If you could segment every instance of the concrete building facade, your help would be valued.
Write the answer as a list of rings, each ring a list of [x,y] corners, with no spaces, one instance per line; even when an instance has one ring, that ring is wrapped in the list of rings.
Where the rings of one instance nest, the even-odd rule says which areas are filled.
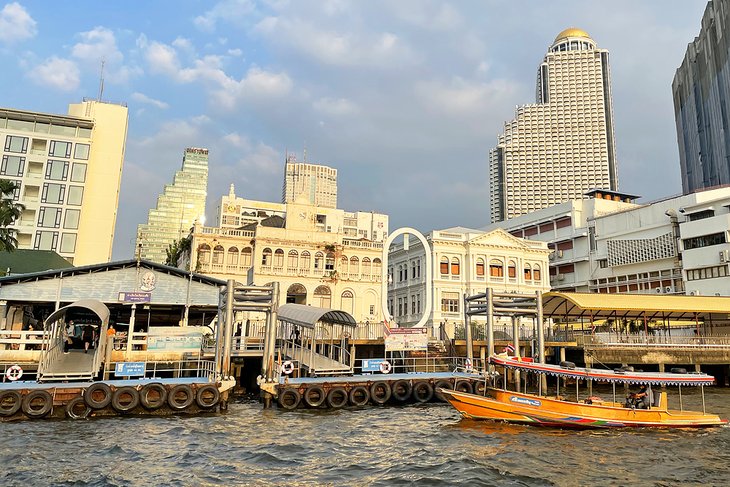
[[[282,194],[282,203],[292,203],[296,201],[300,201],[302,197],[310,204],[326,208],[337,208],[337,169],[322,165],[298,162],[294,154],[287,154],[286,158]]]
[[[14,196],[15,201],[26,206],[20,218],[12,227],[17,231],[18,247],[22,249],[53,250],[73,264],[82,265],[108,262],[111,258],[127,133],[128,113],[126,106],[93,100],[85,100],[80,103],[69,105],[68,116],[10,109],[0,109],[0,138],[3,142],[0,178],[14,181],[18,186]]]
[[[586,32],[572,28],[559,33],[538,69],[536,93],[536,103],[517,107],[515,120],[505,123],[504,133],[498,136],[497,146],[490,151],[489,166],[491,222],[506,220],[582,196],[587,191],[593,189],[617,190],[618,186],[608,50],[599,48]]]
[[[176,172],[172,184],[165,185],[163,193],[158,196],[156,208],[150,209],[147,223],[138,225],[137,248],[140,258],[159,263],[165,263],[167,256],[167,250],[169,245],[188,235],[194,223],[198,220],[204,220],[207,191],[208,167],[208,149],[202,148],[186,148],[183,157],[181,170]]]
[[[686,195],[700,189],[730,184],[730,74],[730,39],[727,32],[730,27],[730,0],[713,0],[708,3],[702,19],[700,33],[688,46],[683,62],[677,70],[672,85],[683,191]]]

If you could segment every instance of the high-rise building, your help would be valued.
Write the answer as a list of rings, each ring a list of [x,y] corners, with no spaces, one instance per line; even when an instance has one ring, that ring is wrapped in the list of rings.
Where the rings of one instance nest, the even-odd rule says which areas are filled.
[[[140,258],[160,263],[165,263],[169,245],[189,235],[195,221],[204,219],[207,191],[208,167],[208,149],[202,148],[187,148],[184,152],[181,170],[176,172],[172,184],[165,185],[164,192],[158,196],[156,208],[150,209],[147,223],[138,225],[137,247]]]
[[[307,162],[297,162],[295,154],[288,154],[286,158],[284,180],[282,195],[282,203],[292,203],[296,201],[305,201],[316,206],[331,208],[337,208],[337,170],[323,165],[311,164]]]
[[[713,0],[708,3],[703,16],[699,35],[688,46],[683,62],[676,72],[672,85],[680,159],[683,193],[688,194],[704,188],[730,184],[730,110],[730,41],[728,37],[730,26],[730,0]]]
[[[18,185],[13,200],[26,206],[21,216],[11,227],[17,230],[18,248],[24,249],[53,250],[75,265],[83,265],[108,262],[111,258],[127,132],[128,111],[126,106],[92,100],[85,100],[80,103],[69,105],[68,116],[10,109],[0,109],[0,140],[4,141],[0,178],[11,180]]]
[[[519,106],[514,120],[506,123],[504,133],[498,136],[498,145],[490,151],[489,163],[491,222],[502,221],[565,201],[578,198],[591,189],[617,190],[618,184],[617,178],[608,50],[598,48],[587,32],[571,27],[558,34],[538,70],[536,93],[537,103]]]

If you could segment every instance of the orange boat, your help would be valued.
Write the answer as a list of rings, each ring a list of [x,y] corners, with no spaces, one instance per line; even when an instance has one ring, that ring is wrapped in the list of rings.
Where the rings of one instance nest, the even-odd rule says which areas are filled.
[[[512,423],[571,428],[655,427],[664,428],[692,428],[722,426],[729,421],[704,411],[704,389],[702,389],[703,412],[685,411],[681,409],[681,387],[714,385],[714,377],[704,374],[638,372],[622,369],[610,370],[579,368],[567,362],[562,366],[536,363],[513,357],[491,357],[490,363],[503,367],[505,372],[510,369],[559,377],[612,383],[614,387],[614,397],[612,401],[605,401],[597,397],[586,398],[583,402],[566,400],[556,396],[550,397],[487,387],[483,395],[444,389],[438,389],[447,400],[463,417],[471,419],[500,421]],[[616,383],[652,386],[678,386],[680,391],[680,410],[669,410],[667,404],[667,393],[662,391],[644,410],[615,400],[615,387]]]

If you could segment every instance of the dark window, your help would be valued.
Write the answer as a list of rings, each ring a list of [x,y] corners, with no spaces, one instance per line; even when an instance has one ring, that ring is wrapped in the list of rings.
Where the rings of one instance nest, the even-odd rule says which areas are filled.
[[[683,240],[684,249],[687,250],[722,244],[726,242],[726,236],[725,232],[717,233],[703,236],[695,237]]]
[[[51,141],[49,147],[49,155],[55,157],[70,158],[72,145],[70,142],[56,141]]]
[[[46,179],[55,180],[61,180],[65,181],[68,176],[69,164],[67,161],[55,160],[49,159],[47,163],[46,170]]]
[[[24,137],[8,135],[6,138],[5,147],[5,152],[25,153],[27,152],[28,138]]]
[[[700,212],[691,213],[687,215],[690,221],[694,221],[709,218],[714,217],[715,213],[714,210],[710,209],[709,210],[699,211]]]
[[[64,200],[65,194],[65,185],[59,184],[48,183],[44,183],[41,198],[41,202],[46,203],[58,204],[62,204]]]
[[[23,157],[5,155],[2,159],[2,164],[0,167],[0,174],[4,175],[15,176],[22,176],[24,171],[25,158]]]

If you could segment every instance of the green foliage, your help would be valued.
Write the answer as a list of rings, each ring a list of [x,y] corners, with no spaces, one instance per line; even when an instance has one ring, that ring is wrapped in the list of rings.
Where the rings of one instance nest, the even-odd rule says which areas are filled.
[[[17,248],[18,242],[16,237],[17,230],[8,227],[21,217],[22,212],[25,208],[23,204],[16,203],[13,199],[14,192],[18,186],[14,181],[0,179],[0,251],[7,251],[12,252]]]
[[[191,246],[192,237],[188,236],[170,244],[166,250],[166,259],[165,264],[171,266],[177,266],[179,258],[187,252],[189,253]]]

